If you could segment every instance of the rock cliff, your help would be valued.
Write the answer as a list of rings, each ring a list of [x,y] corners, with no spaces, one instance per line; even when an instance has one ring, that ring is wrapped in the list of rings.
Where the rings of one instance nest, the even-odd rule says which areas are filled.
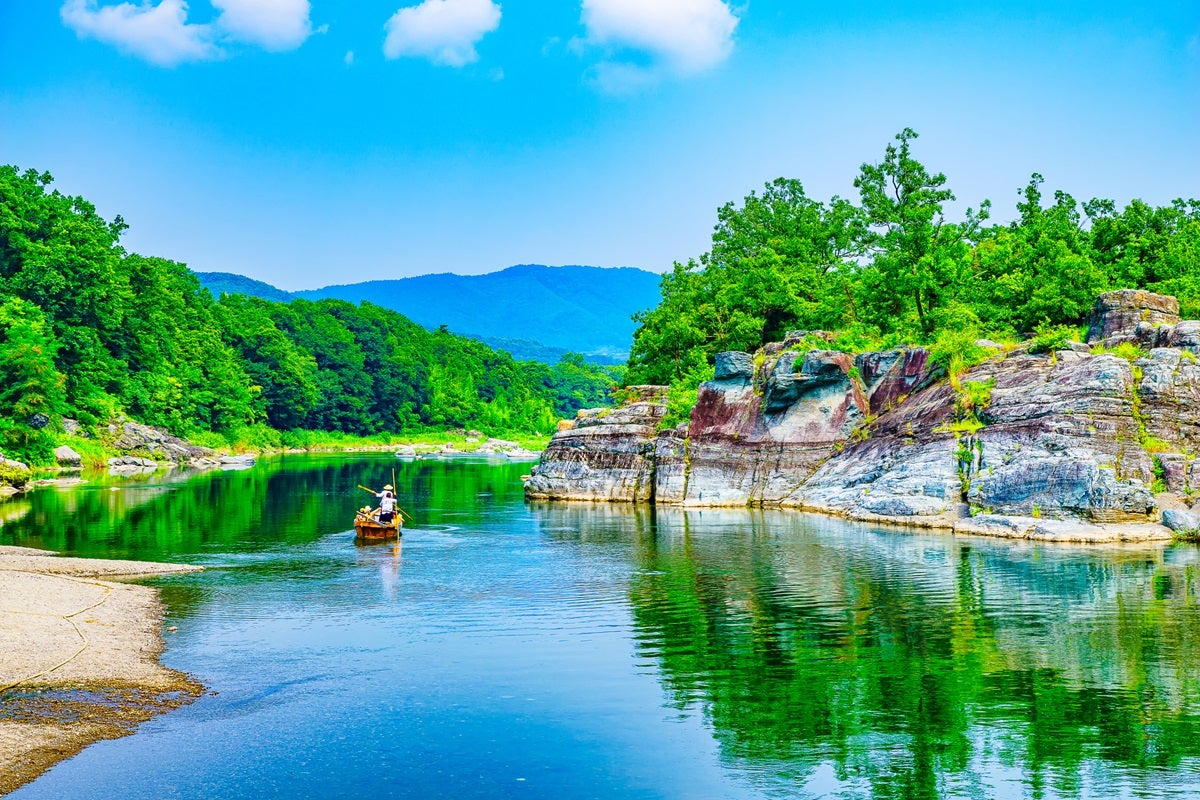
[[[858,518],[1034,538],[1152,538],[1170,535],[1158,522],[1161,508],[1187,509],[1200,486],[1193,455],[1200,449],[1200,321],[1180,321],[1175,298],[1126,290],[1101,296],[1089,322],[1089,347],[1077,343],[1057,352],[1034,353],[1028,345],[1004,351],[951,380],[920,347],[853,355],[812,346],[814,334],[796,333],[755,353],[723,353],[717,357],[713,380],[702,385],[688,425],[659,432],[664,407],[662,387],[639,387],[629,403],[615,410],[582,412],[575,426],[556,435],[525,487],[529,498],[647,502],[687,506],[768,505],[812,510]],[[1114,524],[1126,526],[1110,536],[1096,532]],[[1195,517],[1173,513],[1167,521]]]

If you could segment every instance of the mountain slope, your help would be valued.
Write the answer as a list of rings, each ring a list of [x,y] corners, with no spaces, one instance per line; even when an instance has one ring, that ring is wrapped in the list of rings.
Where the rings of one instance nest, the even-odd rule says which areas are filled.
[[[324,288],[293,293],[298,297],[316,299],[332,297],[357,302],[364,300],[398,311],[430,329],[445,325],[454,332],[484,338],[529,339],[551,347],[589,354],[624,356],[630,348],[635,327],[631,314],[657,305],[659,275],[638,269],[573,266],[555,267],[520,265],[487,275],[471,276],[440,274]]]
[[[222,272],[196,272],[196,276],[200,279],[202,286],[210,291],[217,299],[221,293],[234,294],[240,294],[277,302],[288,302],[295,298],[288,292],[277,288],[269,284],[240,275]]]

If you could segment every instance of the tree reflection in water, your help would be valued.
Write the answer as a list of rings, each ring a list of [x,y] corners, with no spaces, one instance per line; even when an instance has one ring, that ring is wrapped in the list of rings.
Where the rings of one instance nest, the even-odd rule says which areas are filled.
[[[673,708],[704,713],[726,761],[770,784],[810,785],[826,771],[837,795],[884,798],[995,797],[1001,778],[1033,797],[1129,793],[1195,789],[1200,743],[1200,616],[1196,612],[1196,551],[1191,547],[1090,548],[995,541],[879,528],[808,515],[754,511],[694,511],[613,507],[608,513],[636,520],[630,542],[636,564],[629,594],[638,654],[654,663]],[[603,509],[551,505],[536,511],[543,528],[594,539],[609,527]]]

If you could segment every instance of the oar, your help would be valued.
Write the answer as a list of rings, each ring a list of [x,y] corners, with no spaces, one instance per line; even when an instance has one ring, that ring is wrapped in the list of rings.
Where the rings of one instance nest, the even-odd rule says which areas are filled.
[[[402,517],[406,516],[411,521],[415,518],[408,512],[397,505],[396,507]],[[374,490],[362,485],[357,485],[357,487],[374,495],[378,494]]]

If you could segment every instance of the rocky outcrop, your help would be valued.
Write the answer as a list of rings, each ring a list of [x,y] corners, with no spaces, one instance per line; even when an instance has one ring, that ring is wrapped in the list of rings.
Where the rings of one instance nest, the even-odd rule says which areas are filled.
[[[687,506],[767,505],[808,509],[854,517],[1028,538],[1070,538],[1064,531],[1075,530],[1080,541],[1164,536],[1155,492],[1170,492],[1183,510],[1200,489],[1194,455],[1200,447],[1200,322],[1179,320],[1175,299],[1144,292],[1116,292],[1100,297],[1090,322],[1094,350],[1078,344],[1053,354],[992,347],[995,356],[951,381],[919,347],[855,355],[811,347],[815,336],[791,336],[756,353],[725,353],[717,356],[713,380],[702,385],[688,425],[659,432],[663,390],[643,389],[633,402],[610,412],[582,412],[572,429],[557,433],[526,486],[529,497],[647,502]],[[1123,343],[1152,348],[1106,350]]]
[[[1121,341],[1141,339],[1164,327],[1173,327],[1180,322],[1178,301],[1174,297],[1156,294],[1142,290],[1121,290],[1101,295],[1088,320],[1089,328],[1087,336],[1087,343],[1105,342],[1110,346]]]
[[[211,457],[214,453],[211,449],[194,445],[170,433],[165,429],[144,425],[126,420],[110,423],[108,427],[108,434],[114,438],[113,447],[117,450],[132,456],[139,456],[161,461],[184,463],[195,459]]]
[[[654,464],[652,457],[654,436],[665,411],[665,387],[639,386],[626,389],[625,404],[615,409],[580,410],[573,426],[556,432],[553,447],[544,453],[540,464],[534,467],[525,485],[526,497],[538,499],[588,500],[641,502],[653,500]]]

